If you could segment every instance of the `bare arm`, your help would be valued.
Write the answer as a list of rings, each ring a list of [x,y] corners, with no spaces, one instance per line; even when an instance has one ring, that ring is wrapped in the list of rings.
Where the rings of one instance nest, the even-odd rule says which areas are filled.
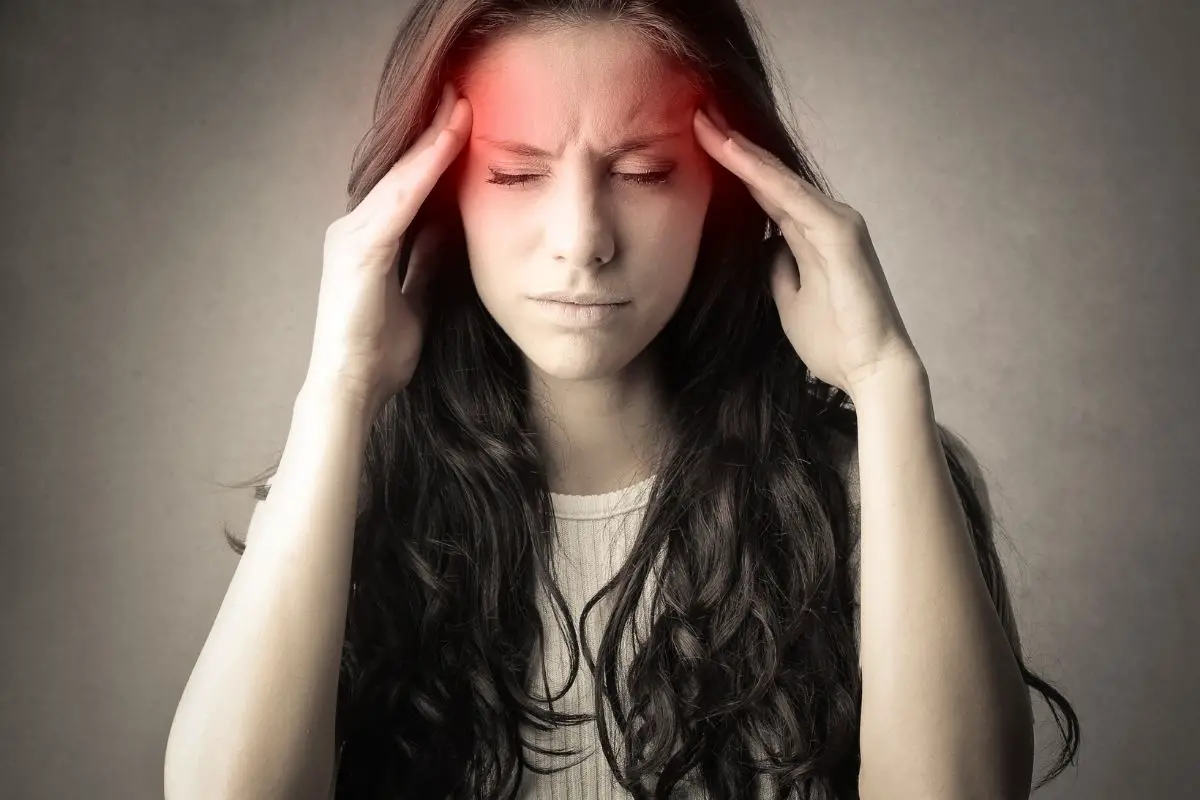
[[[334,728],[337,685],[347,606],[357,495],[370,415],[334,389],[305,385],[295,401],[291,428],[267,499],[257,505],[248,526],[246,548],[178,705],[165,750],[165,792],[168,800],[239,798],[325,798],[330,795],[334,769]]]
[[[911,370],[881,374],[854,396],[859,420],[859,468],[861,475],[861,667],[863,675],[860,791],[863,798],[927,798],[932,797],[1029,798],[1033,761],[1033,725],[1028,692],[1018,667],[1015,628],[992,602],[940,442],[926,372],[917,365]]]

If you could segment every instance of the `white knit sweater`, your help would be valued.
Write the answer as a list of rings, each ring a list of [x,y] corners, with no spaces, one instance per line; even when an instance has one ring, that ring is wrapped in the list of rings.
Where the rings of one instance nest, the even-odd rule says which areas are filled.
[[[579,636],[579,618],[584,606],[621,567],[638,532],[655,476],[623,489],[600,495],[551,494],[559,533],[554,559],[559,582]],[[543,776],[525,769],[519,797],[523,800],[542,798],[558,800],[602,800],[632,797],[616,781],[599,744],[597,725],[594,720],[579,726],[563,726],[545,733],[531,726],[523,727],[523,738],[547,748],[581,750],[579,756],[547,756],[526,748],[526,758],[540,766],[571,765],[560,771]],[[551,599],[540,591],[539,606],[546,634],[544,675],[536,658],[530,690],[535,698],[560,694],[570,673],[569,644],[562,635]],[[554,711],[595,714],[592,696],[594,679],[583,657],[581,643],[579,669],[569,693],[553,703]],[[611,594],[590,610],[587,622],[588,639],[595,653],[603,627],[611,612]],[[548,682],[549,695],[541,682]],[[614,724],[610,713],[607,723]]]
[[[599,495],[551,495],[559,533],[554,562],[563,594],[574,620],[577,635],[582,637],[578,620],[584,606],[622,566],[637,535],[656,475],[621,490]],[[595,719],[578,726],[563,726],[545,733],[529,725],[523,726],[523,738],[547,748],[578,750],[580,755],[553,757],[525,748],[529,761],[540,766],[568,766],[544,776],[525,769],[519,795],[520,800],[609,800],[633,797],[616,780],[600,746]],[[534,698],[558,695],[565,686],[570,671],[568,643],[563,637],[551,602],[544,593],[539,593],[539,606],[546,635],[544,676],[536,657],[530,689]],[[564,697],[552,704],[556,711],[595,714],[592,696],[594,679],[583,656],[581,641],[578,673],[574,684]],[[586,629],[594,654],[611,611],[612,592],[590,610]],[[859,500],[857,456],[849,451],[839,466],[846,480],[852,509],[856,513]],[[654,591],[652,585],[645,589],[635,620],[639,635],[644,637],[649,620],[645,606]],[[673,796],[687,799],[705,797],[696,786],[680,784]],[[769,781],[759,787],[759,797],[770,797],[772,787]],[[627,638],[620,647],[626,664],[631,653]],[[850,561],[857,582],[858,555],[856,547]],[[550,687],[548,695],[542,683],[543,676]],[[607,720],[611,731],[614,721],[610,712]],[[652,571],[650,584],[659,572]],[[748,786],[747,797],[755,795]],[[856,636],[858,617],[855,607]]]

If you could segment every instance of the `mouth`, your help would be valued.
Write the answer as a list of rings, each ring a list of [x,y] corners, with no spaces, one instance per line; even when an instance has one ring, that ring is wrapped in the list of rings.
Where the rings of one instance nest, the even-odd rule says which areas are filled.
[[[626,305],[628,301],[618,302],[581,302],[560,300],[542,299],[543,302],[550,302],[579,307],[614,306]]]
[[[560,324],[572,327],[599,325],[614,319],[630,302],[600,303],[581,303],[535,298],[535,302],[544,309],[549,317]]]
[[[624,305],[630,301],[617,295],[597,292],[550,292],[544,294],[533,296],[532,299],[540,301],[560,303],[568,305],[581,306],[604,305]]]

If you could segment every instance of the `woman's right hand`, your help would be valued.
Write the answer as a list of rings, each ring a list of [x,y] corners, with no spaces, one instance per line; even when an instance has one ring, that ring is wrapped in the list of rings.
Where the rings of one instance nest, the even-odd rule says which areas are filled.
[[[452,164],[470,134],[470,103],[457,96],[448,82],[431,124],[354,209],[327,227],[313,348],[305,384],[333,390],[358,404],[373,417],[388,398],[409,384],[420,355],[427,312],[424,304],[429,278],[429,256],[442,234],[435,219],[423,228],[414,244],[404,285],[400,287],[396,274],[398,255],[403,236],[447,167]]]

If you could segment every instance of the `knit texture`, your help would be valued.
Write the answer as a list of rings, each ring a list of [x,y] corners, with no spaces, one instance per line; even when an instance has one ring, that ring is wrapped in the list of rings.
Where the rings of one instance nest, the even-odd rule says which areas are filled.
[[[623,565],[639,529],[655,476],[623,489],[600,495],[551,494],[559,535],[554,562],[558,581],[574,621],[577,635],[581,636],[580,619],[584,606]],[[526,769],[519,797],[525,799],[542,798],[560,800],[602,800],[632,797],[616,780],[602,752],[595,718],[579,726],[561,726],[545,733],[529,725],[523,726],[523,738],[544,748],[579,750],[577,756],[550,756],[526,748],[526,757],[537,766],[566,768],[543,776]],[[570,673],[570,646],[559,626],[551,598],[539,590],[539,608],[545,629],[544,668],[536,658],[530,688],[534,697],[554,697],[563,691]],[[560,712],[594,714],[593,679],[580,645],[579,669],[574,683],[563,698],[541,704]],[[590,610],[587,622],[588,640],[594,651],[611,612],[610,595]]]
[[[623,565],[638,533],[656,475],[623,489],[601,495],[577,495],[551,494],[559,535],[554,561],[561,590],[574,620],[577,635],[583,637],[579,619],[584,606]],[[544,775],[525,769],[519,795],[520,800],[605,800],[633,798],[617,781],[601,749],[593,699],[593,676],[584,658],[581,641],[578,671],[574,683],[562,698],[552,701],[554,711],[592,714],[592,719],[579,726],[565,725],[545,732],[525,723],[522,727],[523,738],[544,748],[580,751],[574,756],[545,755],[526,747],[526,759],[540,767],[556,767],[560,770]],[[536,657],[529,690],[535,698],[555,697],[563,691],[570,673],[570,646],[560,629],[551,598],[539,590],[539,608],[545,629],[544,668]],[[592,607],[587,620],[587,639],[595,652],[611,612],[612,593]],[[847,480],[852,512],[857,517],[859,494],[856,452],[846,451],[839,466]],[[643,639],[649,623],[646,605],[652,595],[657,569],[653,573],[635,617],[635,629]],[[706,796],[693,784],[680,784],[673,796],[690,800]],[[625,665],[633,652],[627,635],[618,649]],[[850,560],[853,579],[857,586],[858,554],[856,546]],[[770,797],[770,783],[760,787],[759,797]],[[857,636],[858,610],[855,606],[855,627]],[[609,713],[609,727],[615,723]]]

